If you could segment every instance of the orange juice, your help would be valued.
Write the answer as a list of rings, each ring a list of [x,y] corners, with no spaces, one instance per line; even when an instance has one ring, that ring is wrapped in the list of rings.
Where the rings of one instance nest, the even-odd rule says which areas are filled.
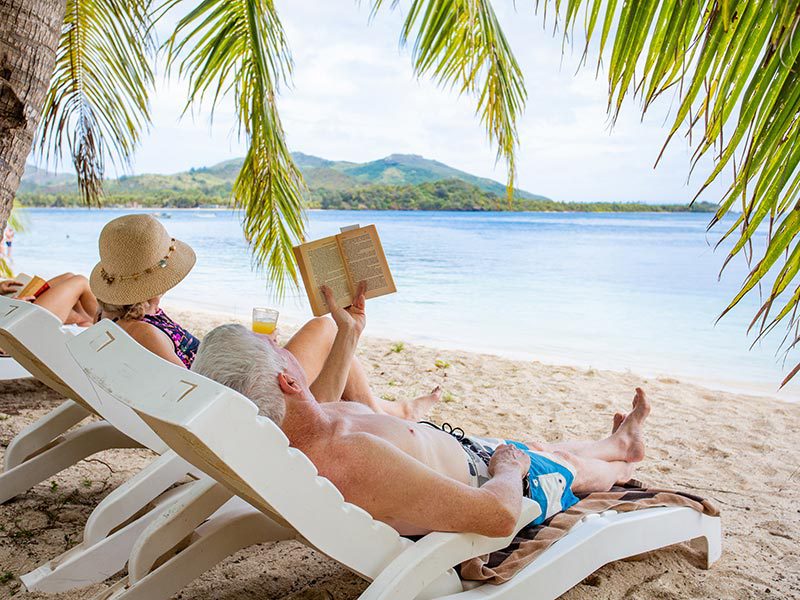
[[[252,331],[256,333],[261,334],[269,335],[273,334],[276,328],[276,322],[270,322],[254,321],[252,324]]]

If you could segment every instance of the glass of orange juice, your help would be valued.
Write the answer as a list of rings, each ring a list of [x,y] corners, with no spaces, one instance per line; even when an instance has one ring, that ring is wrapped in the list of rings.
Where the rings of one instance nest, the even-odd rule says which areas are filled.
[[[252,331],[259,334],[272,335],[275,331],[277,324],[279,314],[278,310],[267,308],[255,307],[252,312]]]

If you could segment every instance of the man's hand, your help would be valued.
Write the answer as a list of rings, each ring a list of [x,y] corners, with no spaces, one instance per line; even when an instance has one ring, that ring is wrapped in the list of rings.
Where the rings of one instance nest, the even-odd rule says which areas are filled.
[[[365,295],[367,286],[366,281],[360,281],[357,287],[353,302],[353,304],[345,308],[338,307],[334,298],[332,291],[328,286],[324,285],[320,288],[322,292],[333,319],[339,329],[353,329],[359,336],[366,326],[365,301]]]
[[[518,470],[521,478],[527,477],[530,467],[530,457],[524,452],[517,447],[509,444],[505,444],[497,447],[491,458],[488,467],[489,473],[493,478],[497,472],[514,469]]]
[[[17,293],[23,286],[21,282],[11,279],[0,281],[0,295],[8,295]]]

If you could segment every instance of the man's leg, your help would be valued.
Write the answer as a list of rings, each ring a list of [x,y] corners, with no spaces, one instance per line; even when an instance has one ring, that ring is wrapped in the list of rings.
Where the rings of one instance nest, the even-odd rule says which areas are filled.
[[[599,441],[568,441],[549,444],[536,443],[543,451],[552,453],[565,452],[585,458],[610,462],[614,461],[637,462],[643,460],[645,451],[643,436],[644,424],[651,409],[649,401],[641,388],[637,388],[632,403],[633,407],[629,414],[621,416],[615,415],[612,429],[613,433],[608,437]]]
[[[627,481],[632,477],[635,467],[633,463],[622,461],[607,461],[584,457],[562,450],[557,450],[552,453],[560,462],[568,463],[572,468],[575,474],[571,487],[572,492],[576,494],[609,491],[615,484]]]

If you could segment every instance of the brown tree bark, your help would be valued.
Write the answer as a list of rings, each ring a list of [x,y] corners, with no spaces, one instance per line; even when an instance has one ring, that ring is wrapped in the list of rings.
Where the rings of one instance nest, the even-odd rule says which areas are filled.
[[[55,65],[56,53],[66,8],[66,0],[0,0],[0,224],[4,228],[12,207],[14,197],[22,176]]]

